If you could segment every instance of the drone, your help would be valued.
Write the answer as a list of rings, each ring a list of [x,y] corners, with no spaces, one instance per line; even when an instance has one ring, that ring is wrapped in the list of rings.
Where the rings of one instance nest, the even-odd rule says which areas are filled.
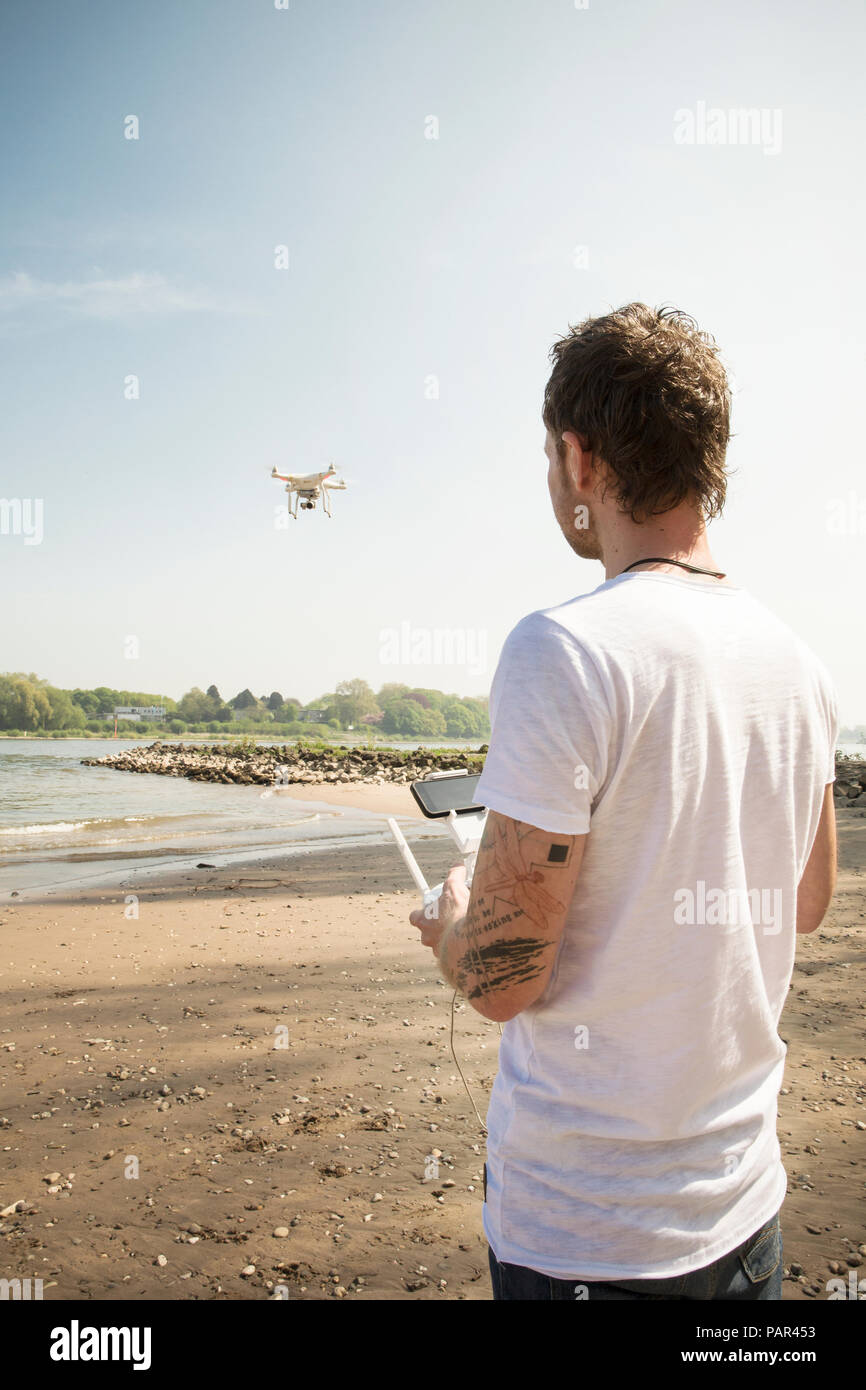
[[[304,475],[282,475],[273,466],[271,476],[285,482],[288,496],[288,505],[289,515],[296,519],[299,505],[303,510],[314,510],[317,501],[321,498],[323,509],[328,516],[332,516],[328,496],[329,490],[344,490],[347,485],[346,480],[336,479],[337,471],[332,463],[326,471]]]

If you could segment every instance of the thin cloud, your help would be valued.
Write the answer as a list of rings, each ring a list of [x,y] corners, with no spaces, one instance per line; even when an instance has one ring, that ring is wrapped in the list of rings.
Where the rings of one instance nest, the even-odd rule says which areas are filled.
[[[251,308],[237,300],[218,296],[206,290],[175,285],[158,273],[134,273],[121,278],[58,282],[42,281],[22,271],[0,280],[0,312],[24,311],[48,305],[89,318],[108,320],[137,315],[178,314],[209,312],[249,312]]]

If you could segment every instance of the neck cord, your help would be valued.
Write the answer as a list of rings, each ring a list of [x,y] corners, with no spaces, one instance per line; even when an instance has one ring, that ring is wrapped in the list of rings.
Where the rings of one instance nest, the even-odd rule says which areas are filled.
[[[635,561],[619,573],[624,574],[638,565],[649,563],[663,563],[677,565],[691,572],[707,574],[721,579],[726,577],[725,573],[713,571],[692,565],[673,559],[666,559],[662,557],[650,557],[646,559]]]

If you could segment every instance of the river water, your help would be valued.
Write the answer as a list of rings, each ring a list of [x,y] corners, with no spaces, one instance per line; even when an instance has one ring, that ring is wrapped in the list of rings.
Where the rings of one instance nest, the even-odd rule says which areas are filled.
[[[142,742],[122,739],[56,740],[0,739],[0,901],[38,891],[100,882],[129,871],[156,873],[169,864],[178,867],[203,860],[216,864],[327,845],[391,840],[382,814],[338,808],[314,800],[304,802],[260,786],[214,784],[158,775],[120,772],[110,768],[82,766],[81,758],[102,756]],[[403,833],[417,829],[417,821],[406,820]]]
[[[204,859],[213,864],[340,844],[390,841],[390,834],[382,814],[338,808],[313,800],[302,802],[262,787],[193,782],[186,779],[81,766],[82,757],[98,757],[142,742],[122,739],[57,740],[1,739],[0,744],[0,899],[103,881],[135,869],[137,874],[158,873],[168,864],[178,867]],[[866,757],[866,745],[843,745],[839,751]],[[406,820],[402,825],[409,841],[418,831],[418,821]],[[477,749],[479,743],[463,744],[437,740],[437,745]],[[445,833],[428,822],[425,832]],[[400,748],[420,746],[401,742]]]

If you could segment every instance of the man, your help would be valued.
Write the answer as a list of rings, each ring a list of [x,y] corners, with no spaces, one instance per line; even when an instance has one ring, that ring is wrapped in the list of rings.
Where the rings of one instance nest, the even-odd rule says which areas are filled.
[[[683,313],[632,304],[579,326],[555,344],[544,406],[549,491],[557,521],[574,552],[604,564],[606,580],[592,592],[522,619],[505,643],[491,693],[492,736],[476,799],[490,808],[470,893],[461,867],[450,871],[435,921],[416,911],[411,918],[450,981],[485,1018],[505,1023],[489,1112],[483,1219],[495,1299],[780,1299],[783,1260],[778,1215],[787,1187],[776,1132],[776,1103],[787,1051],[776,1030],[793,970],[796,934],[818,928],[835,887],[834,752],[838,729],[835,693],[823,665],[792,631],[717,568],[704,527],[724,504],[731,396],[714,341]]]

